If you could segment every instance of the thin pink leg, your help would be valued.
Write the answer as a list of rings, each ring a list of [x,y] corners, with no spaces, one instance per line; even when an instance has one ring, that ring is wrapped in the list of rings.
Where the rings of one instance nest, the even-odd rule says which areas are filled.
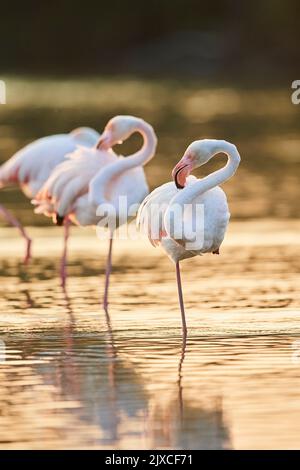
[[[63,254],[62,254],[60,270],[61,284],[62,287],[65,288],[67,276],[67,251],[70,228],[71,223],[67,217],[64,222],[64,243]]]
[[[107,260],[106,269],[105,289],[104,294],[103,303],[103,307],[106,311],[107,310],[108,304],[108,295],[109,287],[110,277],[112,266],[112,249],[113,237],[113,233],[110,234],[109,248]]]
[[[0,213],[10,224],[18,229],[22,237],[25,239],[26,243],[26,248],[24,260],[24,264],[27,265],[31,258],[31,245],[32,241],[21,224],[10,212],[1,205],[0,206]]]
[[[179,301],[181,313],[182,323],[182,328],[183,338],[185,339],[187,335],[187,330],[185,314],[183,298],[182,287],[179,262],[178,260],[176,263],[176,270],[177,284]]]

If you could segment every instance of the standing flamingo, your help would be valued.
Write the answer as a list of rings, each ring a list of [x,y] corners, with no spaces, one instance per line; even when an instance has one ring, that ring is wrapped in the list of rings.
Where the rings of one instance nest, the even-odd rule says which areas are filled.
[[[127,209],[141,202],[149,192],[144,172],[143,167],[154,155],[156,149],[157,139],[152,127],[142,119],[131,116],[116,116],[109,121],[96,146],[92,148],[80,148],[68,156],[67,160],[57,167],[36,197],[34,202],[37,206],[36,211],[52,215],[57,224],[61,224],[66,217],[78,225],[83,226],[95,225],[102,221],[106,221],[110,229],[110,240],[107,260],[103,306],[107,310],[109,284],[112,262],[112,244],[114,229],[126,221],[130,215]],[[140,133],[143,139],[143,147],[134,154],[125,158],[114,153],[112,147],[130,137],[135,132]],[[127,197],[126,213],[119,210],[120,197]],[[98,207],[110,209],[108,215],[96,215]]]
[[[64,160],[66,154],[73,151],[77,145],[91,146],[95,144],[100,136],[95,130],[84,127],[72,130],[69,134],[61,134],[44,137],[37,140],[31,143],[20,150],[7,161],[0,166],[0,188],[10,184],[18,184],[26,196],[33,198],[44,184],[55,167]],[[0,204],[0,214],[12,225],[18,228],[22,236],[26,242],[26,250],[24,259],[24,263],[27,264],[31,257],[31,240],[26,231],[19,221],[6,209]],[[68,223],[65,227],[65,246],[67,242]],[[66,245],[63,251],[66,252]]]
[[[176,266],[176,272],[178,292],[182,323],[183,336],[186,337],[187,331],[182,290],[179,261],[183,259],[210,252],[219,255],[219,248],[224,238],[230,216],[226,196],[223,190],[218,186],[233,176],[240,163],[240,156],[235,146],[224,140],[205,139],[196,141],[189,145],[182,158],[174,168],[172,174],[174,181],[162,185],[149,194],[140,207],[137,221],[138,227],[148,235],[151,242],[154,246],[161,245]],[[226,153],[228,161],[225,167],[214,172],[202,179],[197,179],[193,176],[189,176],[192,170],[206,163],[214,156],[220,153]],[[197,206],[203,209],[202,225],[196,219],[195,214]],[[190,248],[192,236],[200,242],[197,246]]]

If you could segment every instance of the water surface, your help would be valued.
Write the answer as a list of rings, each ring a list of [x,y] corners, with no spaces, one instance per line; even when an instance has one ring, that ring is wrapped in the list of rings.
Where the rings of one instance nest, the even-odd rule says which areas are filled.
[[[0,234],[0,282],[1,288],[0,311],[0,336],[6,347],[6,360],[0,364],[0,449],[119,448],[253,449],[272,448],[300,448],[300,298],[299,223],[295,221],[269,222],[233,222],[220,256],[208,255],[185,261],[182,265],[189,334],[186,345],[182,344],[173,265],[160,251],[149,246],[146,240],[114,242],[114,263],[108,315],[100,308],[99,301],[102,295],[106,243],[97,239],[92,231],[75,230],[70,243],[69,278],[66,292],[60,288],[57,276],[58,257],[61,247],[60,230],[47,228],[29,230],[35,239],[33,264],[26,271],[20,263],[22,244],[13,229],[1,229]]]

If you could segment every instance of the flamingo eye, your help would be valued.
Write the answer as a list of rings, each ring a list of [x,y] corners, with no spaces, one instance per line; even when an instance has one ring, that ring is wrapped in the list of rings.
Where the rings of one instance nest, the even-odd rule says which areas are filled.
[[[112,123],[110,121],[106,127],[106,129],[110,131],[110,132],[114,131],[115,127],[116,126]]]
[[[188,163],[192,163],[196,160],[196,156],[195,152],[191,152],[187,155],[187,159]]]

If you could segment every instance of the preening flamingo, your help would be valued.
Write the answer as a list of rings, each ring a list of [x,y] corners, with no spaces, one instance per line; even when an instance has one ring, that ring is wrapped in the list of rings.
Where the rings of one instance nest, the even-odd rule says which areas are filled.
[[[181,312],[183,334],[186,338],[187,331],[179,263],[183,259],[210,252],[219,255],[219,248],[224,238],[230,216],[226,196],[223,190],[218,186],[233,176],[240,163],[240,156],[235,145],[223,140],[204,139],[196,141],[189,145],[180,161],[174,168],[172,174],[174,181],[162,185],[148,195],[140,207],[137,220],[138,227],[148,235],[151,242],[154,246],[161,245],[176,266],[176,273],[179,301]],[[192,170],[206,163],[214,156],[220,153],[225,153],[228,158],[226,166],[201,179],[197,179],[193,176],[189,176]],[[196,220],[199,215],[202,220]],[[197,207],[202,210],[197,212]]]
[[[37,193],[46,181],[55,167],[64,160],[66,154],[73,151],[78,145],[91,146],[97,142],[100,136],[95,130],[84,127],[72,130],[69,134],[63,134],[53,135],[41,138],[31,143],[20,150],[7,161],[0,166],[0,188],[11,184],[15,184],[19,185],[24,194],[30,198],[34,198]],[[31,257],[31,240],[26,231],[19,221],[6,209],[0,204],[0,214],[12,225],[18,228],[26,243],[26,251],[24,261],[26,265]]]
[[[112,257],[112,244],[114,229],[126,221],[131,214],[119,211],[119,197],[127,197],[126,212],[132,205],[141,203],[149,191],[144,172],[143,167],[154,155],[156,149],[157,139],[152,127],[142,119],[131,116],[116,116],[109,121],[96,145],[92,148],[79,148],[73,153],[67,156],[67,160],[58,166],[35,198],[36,211],[52,215],[57,224],[61,224],[66,217],[76,224],[82,226],[96,225],[102,222],[110,227],[110,238],[106,269],[105,285],[103,305],[106,310],[108,304],[108,294]],[[130,137],[135,132],[141,133],[143,140],[143,147],[134,154],[125,158],[114,153],[112,147]],[[104,215],[98,215],[101,207],[108,210]]]

